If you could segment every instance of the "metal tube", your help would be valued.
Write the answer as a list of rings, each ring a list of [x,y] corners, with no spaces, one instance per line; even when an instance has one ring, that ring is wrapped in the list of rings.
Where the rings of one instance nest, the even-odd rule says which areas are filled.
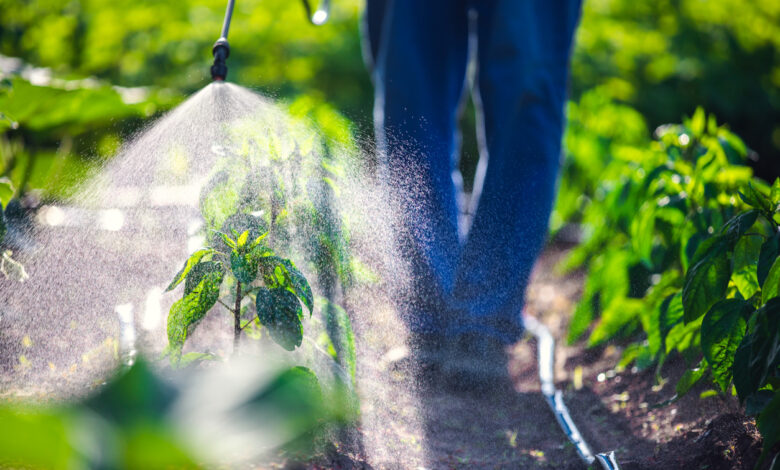
[[[231,20],[235,2],[235,0],[228,0],[226,11],[221,32],[221,38],[227,39],[228,34]]]

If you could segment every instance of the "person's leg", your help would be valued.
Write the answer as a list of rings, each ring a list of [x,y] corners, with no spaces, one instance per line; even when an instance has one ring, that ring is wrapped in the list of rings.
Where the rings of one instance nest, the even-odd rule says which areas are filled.
[[[445,300],[453,288],[455,267],[459,254],[456,195],[452,177],[456,148],[456,112],[463,90],[467,60],[468,20],[465,0],[388,0],[379,32],[371,31],[371,25],[379,25],[378,21],[369,22],[369,36],[379,41],[374,66],[376,135],[380,158],[380,175],[386,183],[397,215],[395,227],[399,257],[411,264],[411,281],[396,299],[411,330],[418,333],[438,333],[446,330]],[[375,13],[374,5],[369,5],[369,12]]]
[[[486,333],[506,343],[515,341],[523,331],[521,313],[527,281],[547,234],[548,220],[554,198],[564,120],[563,112],[571,42],[580,11],[580,0],[485,0],[475,3],[478,10],[478,91],[483,110],[488,162],[475,184],[478,204],[457,271],[455,289],[456,304],[462,309],[464,318],[455,326],[457,331]]]

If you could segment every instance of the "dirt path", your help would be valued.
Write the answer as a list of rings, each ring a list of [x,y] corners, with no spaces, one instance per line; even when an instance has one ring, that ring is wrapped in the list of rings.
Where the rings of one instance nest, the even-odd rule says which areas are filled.
[[[533,468],[577,469],[585,466],[558,426],[541,394],[536,361],[536,342],[529,337],[511,347],[509,367],[511,381],[478,395],[450,393],[440,387],[415,382],[415,374],[396,370],[387,365],[405,354],[398,325],[386,324],[389,315],[375,315],[375,321],[360,325],[357,334],[364,344],[386,344],[386,349],[361,352],[366,357],[359,379],[362,398],[362,420],[359,430],[360,450],[336,468],[440,469],[481,468],[488,469]],[[664,381],[658,384],[652,372],[615,371],[621,349],[618,345],[587,351],[582,344],[569,346],[562,341],[575,300],[580,294],[582,275],[560,276],[554,274],[554,266],[566,252],[550,248],[540,260],[529,289],[527,311],[548,326],[556,340],[556,381],[577,425],[594,451],[617,450],[618,461],[624,469],[675,468],[750,468],[757,458],[760,442],[754,423],[743,415],[735,399],[718,396],[700,399],[698,395],[707,388],[701,387],[673,405],[659,408],[654,406],[673,396],[675,382],[684,369],[681,359],[667,364],[663,370]]]

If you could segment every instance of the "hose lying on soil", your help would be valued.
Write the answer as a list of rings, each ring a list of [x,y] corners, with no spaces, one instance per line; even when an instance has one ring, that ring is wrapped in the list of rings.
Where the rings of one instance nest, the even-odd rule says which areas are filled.
[[[616,460],[614,451],[594,454],[589,446],[585,441],[574,423],[564,402],[561,390],[556,389],[554,383],[554,340],[548,329],[541,323],[531,316],[524,316],[524,323],[527,330],[537,338],[539,376],[541,384],[541,390],[556,419],[566,435],[574,445],[579,455],[588,466],[592,465],[597,462],[604,470],[619,470],[619,466]]]

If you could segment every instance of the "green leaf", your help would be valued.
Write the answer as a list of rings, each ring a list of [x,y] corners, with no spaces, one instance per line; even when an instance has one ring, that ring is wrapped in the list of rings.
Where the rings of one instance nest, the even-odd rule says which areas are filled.
[[[758,463],[756,464],[756,468],[760,468],[764,460],[771,452],[776,443],[780,440],[780,391],[776,390],[772,399],[762,412],[758,417],[756,423],[759,430],[764,440],[762,453]]]
[[[763,285],[771,267],[780,254],[780,233],[777,233],[766,240],[761,247],[757,268],[757,280],[759,285]]]
[[[258,289],[256,299],[256,306],[258,318],[261,324],[267,328],[272,339],[286,350],[292,351],[302,343],[303,334],[301,305],[296,296],[285,288],[280,287],[272,289],[262,288]]]
[[[214,261],[208,261],[206,262],[200,262],[194,266],[187,276],[184,288],[184,295],[191,293],[200,283],[205,275],[209,273],[218,271],[224,273],[225,269],[222,263]]]
[[[660,307],[659,322],[660,337],[662,346],[665,350],[666,344],[666,339],[669,333],[674,327],[682,322],[683,316],[682,294],[679,292],[665,298]]]
[[[780,290],[780,258],[777,258],[772,265],[762,286],[762,303],[766,303],[771,299],[777,297]]]
[[[15,192],[14,186],[11,181],[8,177],[0,177],[0,212],[2,212],[2,209],[6,207],[8,203],[13,196]],[[3,238],[0,236],[0,240]]]
[[[760,390],[755,393],[750,395],[745,402],[745,414],[749,416],[755,416],[761,413],[771,401],[774,395],[772,391],[768,390]]]
[[[735,355],[733,371],[734,377],[734,383],[741,402],[762,387],[774,371],[776,371],[780,362],[780,298],[772,298],[751,317],[751,333],[745,336],[739,346]]]
[[[741,199],[747,204],[756,209],[766,212],[774,212],[771,202],[767,197],[755,188],[753,187],[752,183],[748,183],[748,186],[746,187],[744,192],[739,192]]]
[[[701,107],[697,107],[690,121],[691,131],[694,137],[699,138],[703,135],[705,129],[706,119],[706,115],[704,109]]]
[[[780,202],[780,178],[776,178],[770,190],[770,197],[772,204],[776,209]]]
[[[692,369],[687,369],[678,381],[676,385],[676,394],[678,399],[688,393],[704,376],[707,370],[706,364],[706,360],[702,359],[698,366]]]
[[[756,370],[758,365],[752,358],[753,343],[755,342],[755,335],[751,334],[745,336],[735,352],[732,371],[734,384],[741,402],[744,401],[747,397],[755,392],[758,388],[760,379]]]
[[[254,281],[257,275],[258,263],[258,259],[253,255],[253,251],[247,252],[243,252],[243,250],[233,249],[230,256],[232,273],[242,284],[248,284]]]
[[[759,289],[759,285],[757,277],[757,266],[763,239],[757,236],[743,236],[736,244],[734,252],[732,280],[742,296],[746,299],[750,299]]]
[[[709,240],[702,243],[693,259],[699,261],[687,272],[682,295],[682,301],[684,309],[684,321],[688,323],[700,317],[715,303],[724,297],[731,273],[731,266],[729,260],[729,246],[723,237],[713,237],[718,241],[708,244]],[[707,252],[700,255],[700,251],[706,251]]]
[[[732,379],[732,367],[736,351],[745,334],[746,328],[746,318],[753,309],[749,303],[738,299],[728,299],[717,303],[705,314],[701,328],[701,346],[705,357],[712,368],[714,381],[720,386],[721,390],[725,392]]]
[[[196,251],[190,255],[179,272],[175,275],[173,280],[166,289],[167,292],[173,289],[185,279],[192,268],[199,263],[202,258],[210,254],[216,253],[213,249],[205,248]]]
[[[737,215],[732,218],[726,223],[721,231],[721,233],[728,235],[731,242],[734,243],[754,225],[759,215],[759,210],[748,210]]]
[[[187,366],[195,365],[201,362],[208,361],[214,361],[220,359],[215,354],[211,353],[193,352],[182,355],[180,360],[177,366],[180,368],[189,367]]]
[[[237,238],[237,245],[238,247],[242,247],[247,243],[249,236],[249,232],[250,231],[246,230]]]
[[[186,338],[218,300],[220,287],[225,273],[219,269],[205,273],[200,282],[187,294],[181,299],[173,304],[168,315],[167,334],[170,348],[173,354],[174,362],[178,362],[180,353]]]
[[[295,266],[290,260],[282,259],[281,263],[286,269],[289,280],[289,284],[295,294],[303,303],[312,315],[313,310],[313,295],[312,290],[307,280],[304,276]]]
[[[231,239],[228,235],[222,232],[219,232],[219,236],[220,235],[222,240],[225,244],[225,245],[231,249],[236,249],[237,245],[235,241]]]
[[[235,213],[226,219],[220,228],[220,233],[229,234],[235,232],[240,235],[248,230],[248,240],[253,240],[261,239],[267,233],[266,224],[263,220],[250,214],[240,213]],[[232,245],[221,237],[213,237],[211,242],[213,247],[217,250],[226,253],[238,247]]]
[[[632,220],[630,228],[631,238],[631,242],[634,250],[645,264],[650,266],[651,262],[650,258],[653,246],[655,223],[655,215],[657,204],[655,201],[647,201],[640,209],[638,214]]]

